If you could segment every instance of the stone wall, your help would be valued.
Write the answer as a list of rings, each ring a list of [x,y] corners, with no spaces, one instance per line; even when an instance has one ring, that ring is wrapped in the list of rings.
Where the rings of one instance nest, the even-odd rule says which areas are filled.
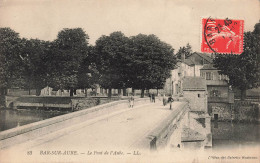
[[[4,108],[5,106],[5,96],[1,95],[0,96],[0,109]]]
[[[72,104],[72,108],[74,111],[81,110],[92,107],[103,104],[114,101],[121,100],[118,98],[110,98],[112,99],[104,98],[76,98],[75,99],[71,99]]]
[[[10,96],[18,96],[29,95],[29,90],[27,89],[7,89],[7,95]],[[36,90],[35,89],[31,89],[30,91],[30,95],[36,95]]]
[[[218,116],[218,121],[229,121],[233,120],[236,121],[255,122],[260,120],[259,109],[259,104],[248,101],[240,101],[236,100],[234,104],[224,103],[208,103],[208,108],[209,116],[210,114],[212,121],[214,118],[214,114],[217,114]]]
[[[228,90],[228,86],[207,86],[208,96],[211,97],[217,97],[228,98],[228,92],[229,94]]]
[[[171,140],[172,134],[174,135],[180,130],[178,129],[182,129],[180,124],[183,120],[185,115],[187,114],[189,110],[188,106],[186,102],[183,102],[180,106],[160,123],[157,127],[148,134],[149,136],[144,139],[146,140],[141,141],[137,146],[138,148],[155,150],[158,149],[160,149],[166,147]],[[179,142],[174,142],[177,144],[181,144],[181,140],[179,137]],[[181,134],[181,132],[178,133]]]
[[[259,112],[259,103],[255,103],[248,101],[240,101],[236,100],[234,104],[234,117],[236,121],[245,121],[250,122],[255,121],[259,121],[260,117]]]
[[[208,103],[208,112],[211,117],[212,120],[214,120],[214,114],[217,114],[218,115],[218,119],[219,121],[230,120],[232,119],[231,108],[231,104],[225,103]]]
[[[19,97],[17,96],[5,96],[4,99],[4,107],[8,108],[12,108],[13,106],[13,102],[17,100]]]
[[[63,104],[67,104],[70,109],[72,105],[73,110],[80,110],[92,107],[98,105],[118,100],[120,100],[120,98],[118,97],[114,97],[110,99],[106,97],[92,97],[94,98],[88,97],[80,97],[74,96],[76,97],[58,96],[20,96],[22,97],[14,96],[5,96],[4,103],[4,107],[9,108],[13,108],[13,106],[24,106],[24,107],[28,106],[37,107],[41,107],[45,106],[52,107],[63,108],[62,106]]]
[[[207,98],[206,91],[183,91],[183,96],[188,100],[191,107],[191,111],[202,111],[207,112]]]

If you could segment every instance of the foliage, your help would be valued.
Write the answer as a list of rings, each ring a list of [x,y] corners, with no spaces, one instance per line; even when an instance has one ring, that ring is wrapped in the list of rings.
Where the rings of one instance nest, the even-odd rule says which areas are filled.
[[[20,68],[21,70],[21,64],[20,52],[21,48],[20,45],[21,39],[19,38],[19,34],[9,28],[0,28],[0,79],[0,88],[1,90],[20,85],[20,81],[22,81]]]
[[[176,57],[179,59],[183,58],[182,57],[182,55],[186,56],[184,57],[187,58],[192,55],[192,48],[189,44],[189,42],[186,46],[180,47],[180,48],[176,54]]]
[[[48,68],[48,72],[50,72],[49,77],[51,79],[50,84],[53,87],[65,89],[77,88],[78,84],[79,70],[83,63],[83,60],[87,57],[88,53],[88,43],[87,39],[89,38],[87,34],[80,28],[76,28],[74,29],[64,29],[58,33],[58,37],[52,44],[50,53],[48,57],[48,61],[49,63]]]
[[[101,75],[100,76],[100,83],[103,88],[122,88],[126,85],[127,81],[126,77],[126,73],[128,70],[128,62],[130,62],[130,58],[128,52],[129,40],[123,33],[119,32],[114,32],[107,36],[101,36],[96,42],[95,50],[97,55],[96,58],[97,68]]]
[[[215,59],[214,60],[214,66],[219,69],[221,74],[224,74],[228,76],[230,80],[229,84],[235,87],[240,89],[242,93],[241,97],[243,100],[245,95],[242,95],[245,91],[247,89],[255,88],[259,86],[260,70],[259,65],[258,67],[260,55],[260,35],[255,32],[245,32],[244,35],[244,50],[242,54],[238,55],[225,55],[217,54]]]
[[[129,74],[128,74],[133,88],[140,89],[162,88],[167,78],[169,78],[171,70],[173,69],[176,63],[176,59],[174,55],[174,49],[169,45],[161,41],[154,35],[146,35],[140,34],[131,38],[131,62]]]
[[[22,61],[21,63],[22,69],[22,75],[25,81],[26,82],[22,85],[26,88],[34,88],[41,89],[45,87],[47,85],[48,81],[47,74],[49,72],[45,71],[47,70],[46,59],[49,51],[50,43],[48,42],[36,39],[29,39],[31,40],[22,39],[21,44],[21,53],[20,57]]]
[[[78,88],[96,88],[96,84],[99,83],[100,75],[99,71],[97,70],[97,66],[95,61],[96,57],[96,53],[94,52],[94,48],[93,46],[89,46],[87,50],[87,55],[85,55],[81,64],[80,64],[78,76]]]
[[[4,89],[16,86],[32,89],[33,88],[40,89],[48,85],[49,86],[58,89],[70,89],[72,91],[78,88],[95,88],[98,83],[104,88],[124,88],[131,87],[138,89],[162,88],[167,78],[170,77],[170,70],[173,69],[176,62],[176,58],[173,54],[174,50],[171,46],[161,41],[154,35],[145,35],[141,34],[128,38],[121,32],[114,32],[107,36],[101,36],[96,42],[96,46],[88,46],[88,36],[83,29],[79,28],[61,30],[58,34],[57,39],[51,42],[34,39],[20,39],[19,34],[8,28],[0,28],[0,88]]]

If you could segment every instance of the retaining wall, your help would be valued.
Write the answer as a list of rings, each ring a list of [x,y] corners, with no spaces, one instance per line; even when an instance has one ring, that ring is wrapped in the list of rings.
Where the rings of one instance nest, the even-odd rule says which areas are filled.
[[[208,103],[209,112],[209,116],[210,114],[212,120],[214,120],[214,114],[217,114],[218,116],[218,121],[229,121],[234,120],[232,121],[251,122],[255,122],[260,121],[260,116],[259,111],[260,109],[259,104],[260,106],[259,102],[245,101],[235,100],[235,102],[234,104],[224,103]]]
[[[243,101],[235,100],[234,107],[234,120],[237,121],[254,122],[259,122],[260,118],[259,109],[260,111],[260,104],[259,102]]]

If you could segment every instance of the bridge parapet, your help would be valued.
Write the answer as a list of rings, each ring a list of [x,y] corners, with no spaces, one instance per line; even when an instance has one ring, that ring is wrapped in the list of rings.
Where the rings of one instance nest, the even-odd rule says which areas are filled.
[[[31,140],[40,136],[48,134],[58,130],[63,129],[66,127],[69,127],[94,118],[103,115],[107,115],[113,112],[119,111],[119,110],[123,108],[128,108],[129,104],[128,100],[120,100],[122,101],[117,101],[108,103],[90,108],[78,111],[63,115],[44,120],[15,128],[0,132],[0,149],[5,148],[22,143],[26,141]],[[135,99],[135,106],[150,102],[150,98],[143,98],[141,99]]]
[[[177,110],[173,112],[149,134],[141,143],[142,144],[138,144],[138,147],[141,148],[155,150],[159,148],[163,148],[163,147],[167,146],[168,143],[172,134],[178,129],[182,127],[179,126],[182,124],[180,124],[185,115],[187,114],[189,110],[188,103],[184,102],[183,103]]]

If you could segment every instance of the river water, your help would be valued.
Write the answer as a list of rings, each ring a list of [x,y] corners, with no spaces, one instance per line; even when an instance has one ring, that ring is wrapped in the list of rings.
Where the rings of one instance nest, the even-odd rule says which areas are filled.
[[[18,110],[14,110],[2,109],[4,110],[0,110],[0,132],[6,130],[13,128],[14,128],[31,123],[39,121],[50,118],[68,113],[70,112],[60,111],[52,111],[36,110],[30,109]]]
[[[211,122],[212,140],[212,148],[216,150],[240,148],[255,147],[260,145],[260,124],[254,123],[241,123],[221,122]]]

